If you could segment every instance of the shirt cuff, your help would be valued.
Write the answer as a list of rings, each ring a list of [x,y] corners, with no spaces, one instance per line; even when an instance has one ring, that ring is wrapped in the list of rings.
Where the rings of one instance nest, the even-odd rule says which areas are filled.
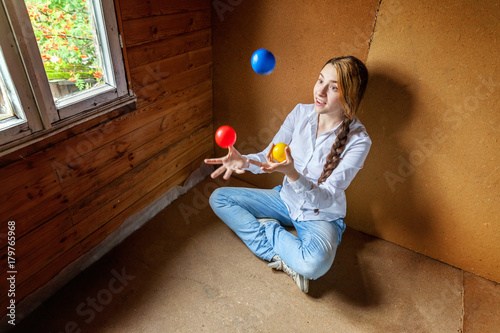
[[[251,163],[248,164],[250,165],[246,168],[243,168],[243,170],[249,171],[255,174],[262,173],[262,172],[261,168]],[[241,155],[245,158],[247,159],[250,158],[246,155]]]
[[[312,185],[310,181],[305,178],[301,173],[299,177],[296,181],[292,182],[288,181],[288,178],[287,180],[290,185],[295,192],[298,193],[302,193],[310,190],[312,188],[311,184]]]

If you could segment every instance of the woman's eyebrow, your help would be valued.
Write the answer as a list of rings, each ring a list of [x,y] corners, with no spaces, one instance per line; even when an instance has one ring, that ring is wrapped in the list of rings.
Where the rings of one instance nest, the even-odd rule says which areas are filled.
[[[338,82],[334,80],[329,80],[329,82],[336,83]],[[322,73],[320,73],[320,78],[321,76],[324,80],[324,77]]]

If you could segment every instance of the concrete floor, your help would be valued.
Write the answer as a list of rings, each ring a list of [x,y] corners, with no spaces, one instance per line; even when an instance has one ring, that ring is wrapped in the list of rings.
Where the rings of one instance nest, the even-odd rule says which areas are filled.
[[[326,275],[311,283],[309,294],[303,294],[286,274],[274,271],[267,267],[267,263],[254,256],[223,222],[217,218],[208,205],[207,194],[217,186],[209,178],[180,198],[71,282],[15,327],[14,332],[272,332],[500,332],[500,288],[497,284],[390,243],[350,229],[345,233],[333,267]],[[246,186],[243,182],[233,180],[230,184],[234,186]]]

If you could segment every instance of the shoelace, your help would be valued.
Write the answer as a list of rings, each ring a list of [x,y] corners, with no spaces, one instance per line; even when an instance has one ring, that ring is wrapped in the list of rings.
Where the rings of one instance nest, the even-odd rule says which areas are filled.
[[[270,267],[278,270],[282,270],[284,272],[294,280],[301,290],[305,293],[309,292],[308,291],[309,280],[299,274],[292,269],[277,255],[276,255],[271,259],[274,260],[267,265]]]
[[[295,280],[295,279],[299,274],[297,273],[293,270],[280,259],[279,259],[268,264],[269,267],[279,270],[281,270],[291,277]]]
[[[280,222],[275,219],[267,218],[257,218],[257,219],[261,224],[265,226],[266,223],[271,222],[278,223]]]

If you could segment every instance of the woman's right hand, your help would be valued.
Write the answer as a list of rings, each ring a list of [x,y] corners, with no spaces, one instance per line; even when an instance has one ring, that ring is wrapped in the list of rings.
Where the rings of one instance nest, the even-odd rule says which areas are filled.
[[[228,154],[221,158],[206,159],[203,161],[207,164],[223,164],[218,168],[211,174],[211,178],[215,178],[224,173],[223,179],[228,180],[232,173],[242,174],[246,171],[242,168],[248,168],[249,164],[248,160],[244,157],[231,145],[228,149]]]

